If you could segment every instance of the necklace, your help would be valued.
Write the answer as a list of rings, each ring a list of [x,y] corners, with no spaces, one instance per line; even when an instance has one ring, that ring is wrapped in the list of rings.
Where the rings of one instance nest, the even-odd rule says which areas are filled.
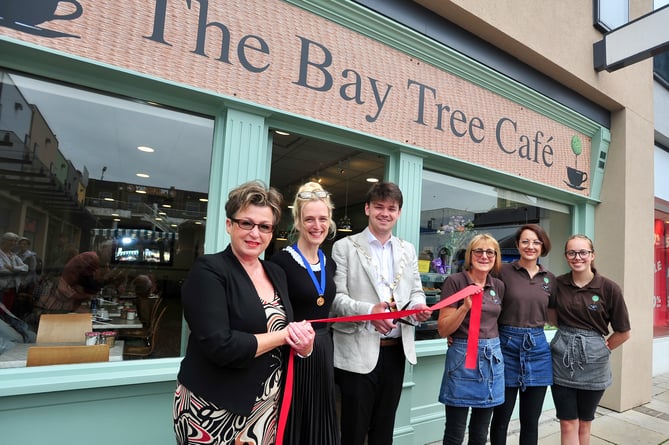
[[[325,280],[326,273],[325,272],[325,268],[324,255],[322,251],[318,248],[318,255],[320,266],[320,283],[317,279],[313,270],[312,269],[310,264],[299,249],[296,242],[292,247],[298,253],[301,258],[308,273],[317,291],[318,295],[316,302],[317,306],[323,306],[325,302],[324,295],[326,285]]]
[[[395,275],[391,284],[383,275],[378,265],[374,262],[369,254],[355,241],[349,238],[359,252],[365,257],[369,264],[373,266],[382,283],[390,290],[390,300],[394,302],[394,290],[397,286],[402,275],[405,267],[404,250],[403,250],[398,271]],[[403,243],[400,239],[400,245],[403,249]]]

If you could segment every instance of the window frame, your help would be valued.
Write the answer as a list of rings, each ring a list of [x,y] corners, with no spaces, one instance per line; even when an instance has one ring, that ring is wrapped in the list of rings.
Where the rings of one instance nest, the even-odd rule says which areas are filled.
[[[629,22],[629,0],[593,0],[593,24],[596,29],[603,33],[609,32]]]

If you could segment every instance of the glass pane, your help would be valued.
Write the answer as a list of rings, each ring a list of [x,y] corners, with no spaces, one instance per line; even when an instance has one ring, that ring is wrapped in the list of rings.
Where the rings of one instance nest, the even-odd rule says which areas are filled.
[[[665,52],[654,56],[653,59],[653,71],[656,77],[660,79],[665,87],[669,89],[669,52]]]
[[[78,342],[115,341],[110,359],[177,356],[180,352],[181,322],[180,285],[196,256],[202,253],[214,122],[212,118],[200,116],[8,72],[0,72],[0,234],[13,233],[23,238],[21,242],[1,246],[9,256],[13,250],[28,266],[28,272],[20,268],[0,281],[3,303],[35,332],[39,331],[41,314],[91,313],[93,320],[89,337],[77,332]],[[67,331],[63,317],[56,317],[56,334]],[[63,337],[46,335],[44,327],[37,337],[40,342]],[[22,346],[18,344],[13,356],[20,358]],[[0,354],[0,368],[6,355]],[[155,331],[158,341],[150,341]]]
[[[475,234],[488,233],[495,237],[500,244],[503,262],[511,262],[519,257],[515,244],[514,235],[519,227],[527,223],[538,223],[547,231],[554,246],[565,242],[570,233],[570,207],[537,197],[429,171],[423,171],[420,238],[419,245],[419,267],[429,306],[439,301],[442,283],[447,276],[463,270],[464,254],[468,243]],[[566,267],[559,253],[562,249],[554,247],[549,255],[540,261],[555,274],[562,273]],[[418,339],[438,338],[436,327],[437,313],[432,320],[418,328],[417,335]]]
[[[595,25],[600,28],[604,33],[615,29],[625,24],[629,21],[629,5],[628,0],[597,0],[595,3]]]

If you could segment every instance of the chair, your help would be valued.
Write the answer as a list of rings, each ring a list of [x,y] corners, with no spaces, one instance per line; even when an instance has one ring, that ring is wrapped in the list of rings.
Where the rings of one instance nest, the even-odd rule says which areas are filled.
[[[147,323],[144,327],[137,329],[126,329],[119,333],[119,339],[142,339],[146,341],[147,347],[150,343],[151,339],[152,328],[156,321],[158,313],[159,308],[162,302],[162,298],[159,298],[154,301],[151,311],[150,317]]]
[[[60,364],[89,363],[94,362],[104,362],[109,361],[109,345],[104,344],[98,345],[50,346],[32,346],[28,348],[26,366],[40,366]]]
[[[67,314],[42,314],[39,321],[37,333],[36,343],[65,343],[72,342],[83,343],[85,340],[85,333],[92,331],[92,318],[90,313],[69,313]]]
[[[124,357],[148,357],[154,352],[157,341],[157,335],[160,323],[167,309],[166,305],[159,313],[151,329],[151,333],[148,345],[130,345],[127,343],[124,344],[124,351],[123,353]]]

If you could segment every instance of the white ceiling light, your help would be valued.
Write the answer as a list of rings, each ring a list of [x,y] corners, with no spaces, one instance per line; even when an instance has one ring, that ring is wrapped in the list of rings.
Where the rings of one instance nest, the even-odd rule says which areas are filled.
[[[142,178],[150,178],[150,175],[145,173],[136,173],[136,176]]]
[[[140,151],[148,153],[152,153],[155,152],[155,149],[152,148],[147,146],[139,146],[136,148]]]
[[[366,182],[372,183],[376,183],[379,182],[379,179],[374,177],[368,177],[370,178],[366,178]]]

